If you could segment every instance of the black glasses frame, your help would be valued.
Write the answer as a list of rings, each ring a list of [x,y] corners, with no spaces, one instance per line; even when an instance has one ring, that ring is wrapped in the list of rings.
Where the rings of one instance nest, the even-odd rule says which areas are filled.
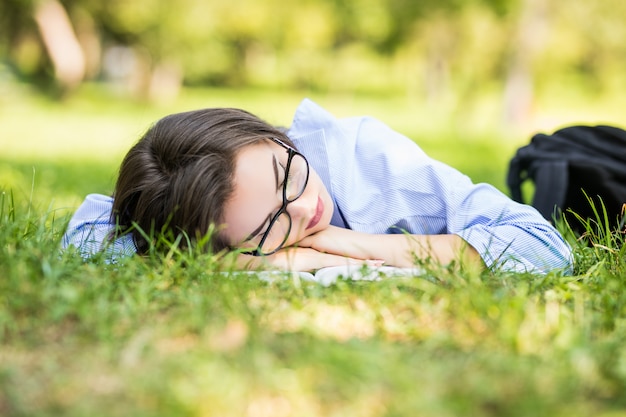
[[[283,198],[283,202],[281,206],[271,219],[269,224],[261,239],[258,246],[255,250],[242,252],[240,253],[256,256],[266,256],[274,254],[281,249],[287,240],[291,231],[292,221],[291,217],[286,209],[288,204],[298,199],[303,194],[308,182],[310,170],[308,161],[305,156],[290,146],[286,144],[277,138],[271,137],[270,139],[284,148],[288,151],[288,158],[285,170],[285,179],[282,192]],[[292,160],[295,155],[302,157],[306,165],[306,176],[303,187],[296,196],[290,199],[287,198],[287,180],[291,167]],[[269,252],[265,252],[261,249],[274,225],[283,213],[286,214],[289,221],[287,232],[285,235],[284,239],[277,248]]]

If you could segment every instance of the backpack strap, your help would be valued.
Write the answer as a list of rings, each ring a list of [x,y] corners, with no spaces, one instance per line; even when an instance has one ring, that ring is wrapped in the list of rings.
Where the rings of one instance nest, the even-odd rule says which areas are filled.
[[[511,193],[512,200],[523,203],[523,199],[521,191],[521,184],[527,179],[522,177],[522,162],[519,153],[510,160],[506,183]]]
[[[563,207],[566,199],[568,186],[569,176],[568,162],[565,160],[557,160],[556,159],[537,161],[534,168],[534,175],[535,191],[532,204],[542,215],[545,219],[553,220],[556,207]]]
[[[555,207],[562,207],[566,200],[569,177],[569,166],[566,158],[558,158],[545,152],[542,145],[545,139],[549,139],[547,135],[539,134],[533,138],[532,143],[519,149],[510,162],[507,177],[507,185],[511,193],[511,197],[515,201],[528,204],[523,197],[521,187],[526,180],[530,180],[536,185],[532,204],[547,220],[552,220],[555,213]]]

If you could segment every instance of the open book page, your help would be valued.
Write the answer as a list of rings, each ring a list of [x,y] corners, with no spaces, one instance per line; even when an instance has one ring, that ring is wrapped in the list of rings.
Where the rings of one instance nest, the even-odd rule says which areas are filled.
[[[423,275],[424,271],[419,267],[409,268],[404,268],[388,266],[375,267],[356,265],[344,265],[342,266],[326,267],[313,272],[291,271],[239,271],[225,272],[225,274],[232,275],[244,274],[249,275],[255,275],[262,279],[270,282],[278,279],[297,278],[304,281],[315,282],[328,287],[339,279],[358,281],[376,281],[387,278],[410,277],[415,277]]]
[[[354,265],[345,265],[343,266],[327,267],[319,270],[312,274],[313,278],[312,280],[326,286],[334,283],[341,278],[356,281],[377,281],[385,278],[400,277],[415,277],[423,274],[422,270],[418,268],[403,268],[387,266],[373,267]]]

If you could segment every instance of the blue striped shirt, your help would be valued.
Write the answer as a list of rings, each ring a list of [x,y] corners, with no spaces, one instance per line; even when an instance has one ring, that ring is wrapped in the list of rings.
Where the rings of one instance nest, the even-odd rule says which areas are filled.
[[[546,272],[553,269],[570,269],[572,261],[570,248],[557,231],[533,207],[515,202],[491,185],[472,183],[469,178],[453,168],[427,156],[417,144],[374,118],[362,117],[338,119],[306,98],[297,109],[292,125],[287,134],[308,160],[311,166],[319,175],[333,198],[335,208],[331,224],[373,234],[398,233],[423,234],[457,234],[476,249],[488,267],[514,271]],[[102,243],[113,227],[110,221],[112,198],[91,194],[73,216],[63,240],[63,246],[73,244],[86,256],[103,249]],[[127,255],[136,252],[130,236],[119,239],[104,248],[112,256]]]

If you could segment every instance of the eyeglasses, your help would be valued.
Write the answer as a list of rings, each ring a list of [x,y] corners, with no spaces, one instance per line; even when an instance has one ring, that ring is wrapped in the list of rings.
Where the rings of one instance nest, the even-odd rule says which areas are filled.
[[[306,187],[309,176],[309,164],[305,157],[300,153],[288,145],[276,138],[269,138],[284,148],[288,153],[288,158],[286,166],[284,168],[283,193],[283,201],[281,207],[271,218],[267,228],[263,234],[249,240],[249,242],[258,242],[256,250],[243,252],[241,253],[259,256],[265,256],[270,255],[280,250],[288,239],[292,224],[292,220],[289,214],[286,210],[288,204],[299,198],[303,193]]]

